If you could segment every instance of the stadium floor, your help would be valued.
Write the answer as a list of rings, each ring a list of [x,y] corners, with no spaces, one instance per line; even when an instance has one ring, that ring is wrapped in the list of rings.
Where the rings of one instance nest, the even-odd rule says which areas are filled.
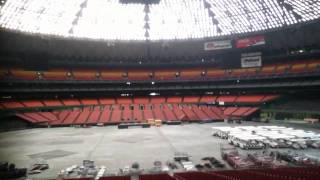
[[[107,167],[107,171],[111,172],[115,172],[122,168],[135,162],[139,162],[141,169],[148,169],[152,167],[155,160],[159,160],[163,162],[173,159],[175,152],[182,152],[187,153],[192,156],[191,159],[196,165],[204,156],[213,156],[221,160],[220,146],[227,143],[227,141],[211,136],[211,126],[229,126],[229,124],[223,123],[210,123],[208,124],[166,125],[160,127],[123,129],[119,129],[115,126],[83,128],[73,128],[69,127],[57,128],[44,128],[14,131],[0,134],[0,161],[7,161],[15,163],[17,167],[29,167],[34,163],[41,161],[47,162],[51,168],[38,175],[32,175],[32,179],[42,179],[55,178],[60,170],[75,165],[80,165],[84,159],[94,160],[96,165],[103,165]],[[320,158],[320,150],[309,149],[305,150],[298,150],[301,152],[309,153]],[[274,125],[249,122],[246,122],[240,125]],[[311,129],[315,131],[320,131]]]

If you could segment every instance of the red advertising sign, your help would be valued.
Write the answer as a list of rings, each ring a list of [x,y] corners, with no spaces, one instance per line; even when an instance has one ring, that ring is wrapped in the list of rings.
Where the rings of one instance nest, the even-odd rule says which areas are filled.
[[[265,44],[265,37],[263,36],[256,36],[254,37],[250,37],[242,39],[236,40],[236,48],[244,48],[252,46],[263,45]]]

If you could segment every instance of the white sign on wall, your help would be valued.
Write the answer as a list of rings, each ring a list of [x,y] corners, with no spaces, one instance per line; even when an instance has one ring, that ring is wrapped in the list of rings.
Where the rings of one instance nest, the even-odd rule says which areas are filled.
[[[224,40],[222,41],[218,41],[206,42],[204,45],[204,50],[206,51],[215,50],[224,49],[228,49],[232,48],[231,40]]]
[[[241,54],[241,67],[245,68],[254,67],[261,67],[262,65],[262,63],[261,52],[256,52],[258,53],[253,53]]]

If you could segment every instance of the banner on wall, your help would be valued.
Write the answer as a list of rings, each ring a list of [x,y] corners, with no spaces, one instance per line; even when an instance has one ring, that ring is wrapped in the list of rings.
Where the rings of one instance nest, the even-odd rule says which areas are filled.
[[[240,39],[236,40],[236,48],[246,48],[252,46],[264,45],[265,43],[265,37],[263,36],[257,36],[253,37],[250,37],[242,39]]]
[[[218,41],[206,42],[204,45],[204,50],[207,51],[213,50],[228,49],[232,48],[231,40],[220,40],[222,41]]]
[[[257,52],[255,53],[251,53],[241,54],[241,67],[244,68],[254,67],[258,67],[262,66],[262,63],[261,52]]]

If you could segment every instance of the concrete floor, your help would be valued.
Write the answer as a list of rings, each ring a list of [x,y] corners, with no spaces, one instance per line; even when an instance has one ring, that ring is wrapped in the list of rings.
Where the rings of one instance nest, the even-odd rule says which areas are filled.
[[[165,125],[161,127],[120,129],[115,126],[83,128],[49,128],[24,130],[8,132],[0,134],[0,161],[7,161],[15,163],[17,167],[29,167],[36,162],[43,161],[49,164],[50,168],[40,174],[31,176],[31,179],[44,179],[55,178],[60,170],[73,165],[80,165],[84,159],[94,160],[97,166],[103,165],[106,166],[109,172],[115,172],[122,168],[135,162],[139,162],[141,169],[147,169],[153,167],[153,161],[158,160],[164,162],[173,159],[175,152],[183,152],[188,153],[195,164],[200,162],[200,159],[206,156],[213,156],[221,160],[220,146],[227,143],[227,141],[211,136],[211,126],[229,126],[225,123],[211,123],[209,124],[192,124],[171,126]],[[308,149],[304,151],[316,156],[320,158],[320,154],[319,150]],[[241,125],[266,125],[264,124],[248,122]]]

